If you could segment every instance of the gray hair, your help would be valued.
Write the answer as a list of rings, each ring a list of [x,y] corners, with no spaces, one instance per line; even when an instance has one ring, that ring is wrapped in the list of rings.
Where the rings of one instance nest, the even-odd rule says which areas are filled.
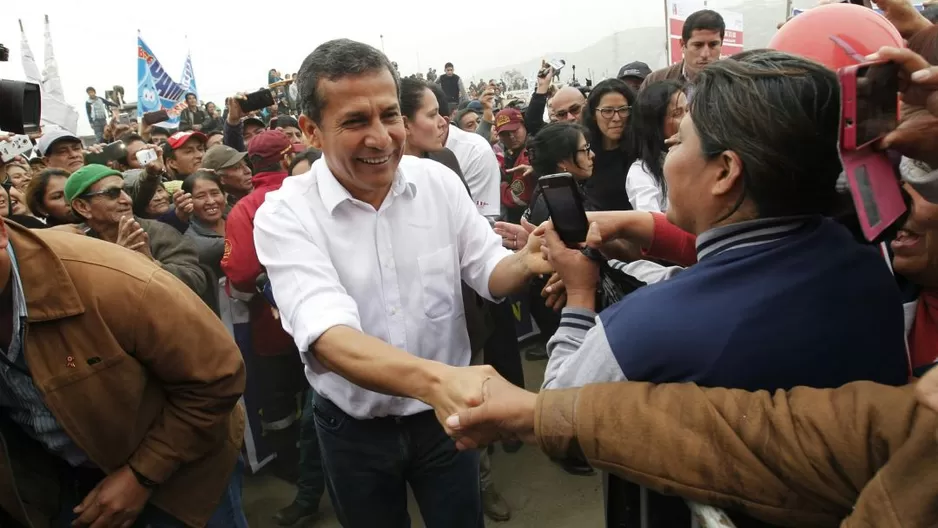
[[[320,45],[304,60],[296,77],[297,89],[302,113],[318,124],[321,119],[326,103],[319,90],[319,84],[322,79],[333,81],[350,76],[355,76],[387,70],[393,76],[399,96],[400,88],[400,81],[398,73],[384,54],[372,46],[347,39],[335,39]]]
[[[838,146],[840,122],[840,86],[835,73],[819,63],[778,51],[755,51],[712,64],[700,72],[689,110],[705,157],[712,159],[726,151],[736,152],[742,163],[743,193],[736,207],[747,197],[753,201],[760,217],[829,213],[836,196],[836,181],[842,170]]]

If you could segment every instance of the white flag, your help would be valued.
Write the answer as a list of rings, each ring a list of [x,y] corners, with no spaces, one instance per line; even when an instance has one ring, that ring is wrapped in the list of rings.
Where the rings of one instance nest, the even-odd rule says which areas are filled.
[[[45,40],[44,59],[43,81],[42,85],[45,93],[50,96],[60,100],[65,100],[64,91],[62,86],[57,64],[54,54],[51,35],[49,19],[46,14],[44,36]]]

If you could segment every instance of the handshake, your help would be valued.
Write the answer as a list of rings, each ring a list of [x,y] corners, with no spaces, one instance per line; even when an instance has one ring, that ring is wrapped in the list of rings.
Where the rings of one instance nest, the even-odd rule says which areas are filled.
[[[453,367],[445,366],[435,395],[424,400],[433,407],[447,434],[455,440],[458,449],[463,450],[479,448],[500,440],[520,440],[526,443],[535,443],[535,410],[537,395],[515,386],[503,378],[489,365],[464,367]]]

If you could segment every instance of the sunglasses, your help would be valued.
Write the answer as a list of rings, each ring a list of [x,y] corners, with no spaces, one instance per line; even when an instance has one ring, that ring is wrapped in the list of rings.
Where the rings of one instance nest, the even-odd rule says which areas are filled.
[[[110,200],[115,200],[119,198],[124,192],[122,187],[110,187],[105,189],[97,191],[85,193],[80,197],[88,199],[98,196],[103,196]]]

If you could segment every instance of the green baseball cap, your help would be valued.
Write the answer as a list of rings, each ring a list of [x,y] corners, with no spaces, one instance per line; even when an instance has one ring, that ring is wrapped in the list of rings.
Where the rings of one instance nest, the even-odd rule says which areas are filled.
[[[102,165],[94,164],[90,164],[82,167],[70,175],[65,184],[64,191],[67,203],[71,203],[75,199],[83,194],[93,185],[97,182],[109,176],[117,176],[122,177],[122,174],[118,171]]]

